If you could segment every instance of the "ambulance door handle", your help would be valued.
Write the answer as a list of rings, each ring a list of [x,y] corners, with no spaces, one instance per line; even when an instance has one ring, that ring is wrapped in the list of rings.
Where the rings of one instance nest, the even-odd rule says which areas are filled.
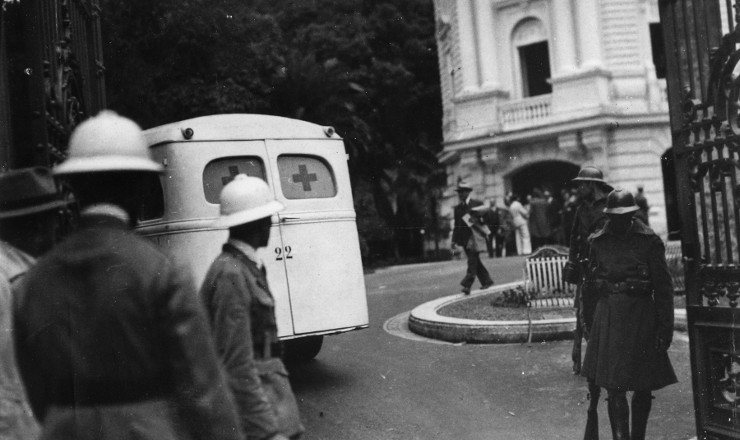
[[[299,220],[299,218],[297,217],[281,217],[281,223],[283,223],[292,220]]]

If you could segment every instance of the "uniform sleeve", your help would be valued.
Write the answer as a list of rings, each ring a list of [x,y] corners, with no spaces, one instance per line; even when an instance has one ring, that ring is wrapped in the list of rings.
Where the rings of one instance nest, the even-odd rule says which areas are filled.
[[[673,300],[674,292],[671,277],[667,265],[665,257],[665,246],[659,237],[653,236],[649,251],[648,262],[652,287],[654,291],[654,299],[656,307],[657,319],[657,335],[668,344],[672,341],[674,320],[674,307]]]
[[[170,267],[160,273],[159,277],[161,300],[159,312],[171,364],[172,378],[176,390],[178,408],[193,439],[243,439],[236,413],[236,408],[227,387],[211,338],[206,316],[201,302],[192,288],[192,282],[182,275],[186,272]]]
[[[226,271],[211,279],[211,286],[204,286],[204,288],[212,289],[209,295],[210,301],[208,311],[212,321],[217,351],[226,370],[228,381],[238,408],[241,425],[248,439],[262,439],[269,438],[278,432],[277,422],[269,402],[262,387],[255,362],[250,310],[250,299],[249,288],[242,273]]]

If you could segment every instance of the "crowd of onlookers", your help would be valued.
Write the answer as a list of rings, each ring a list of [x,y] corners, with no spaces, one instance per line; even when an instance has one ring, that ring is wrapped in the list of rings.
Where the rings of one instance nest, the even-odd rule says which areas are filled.
[[[483,215],[483,220],[491,231],[488,241],[488,256],[493,257],[527,255],[544,245],[557,245],[568,246],[570,241],[570,233],[576,209],[579,203],[579,197],[575,188],[563,188],[557,193],[547,188],[536,187],[524,197],[511,192],[504,197],[503,206],[495,199],[489,199],[490,209]],[[639,186],[636,198],[640,210],[636,215],[646,224],[648,224],[647,212],[649,208],[643,193],[643,188]]]

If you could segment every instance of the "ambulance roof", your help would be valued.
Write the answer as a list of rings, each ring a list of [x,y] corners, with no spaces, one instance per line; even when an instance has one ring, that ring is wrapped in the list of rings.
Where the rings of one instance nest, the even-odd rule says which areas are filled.
[[[331,127],[318,125],[305,121],[270,115],[250,114],[221,114],[194,118],[152,128],[144,131],[148,145],[152,146],[164,143],[179,142],[252,140],[257,139],[315,139],[340,138]]]

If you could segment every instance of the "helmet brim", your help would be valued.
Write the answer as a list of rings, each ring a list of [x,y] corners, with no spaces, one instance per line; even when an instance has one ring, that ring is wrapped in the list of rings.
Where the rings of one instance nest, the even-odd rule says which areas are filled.
[[[640,209],[636,206],[631,206],[633,207],[624,207],[610,208],[606,208],[604,209],[604,213],[609,214],[625,214],[634,212]]]
[[[152,172],[161,173],[164,171],[164,167],[156,162],[146,158],[126,156],[117,156],[96,157],[88,157],[70,158],[63,162],[52,170],[53,175],[57,176],[75,174],[103,172],[126,171]]]
[[[227,215],[223,215],[216,220],[212,225],[215,228],[228,228],[252,222],[272,215],[283,210],[285,205],[277,201],[272,201],[267,204],[256,208],[241,211]]]

